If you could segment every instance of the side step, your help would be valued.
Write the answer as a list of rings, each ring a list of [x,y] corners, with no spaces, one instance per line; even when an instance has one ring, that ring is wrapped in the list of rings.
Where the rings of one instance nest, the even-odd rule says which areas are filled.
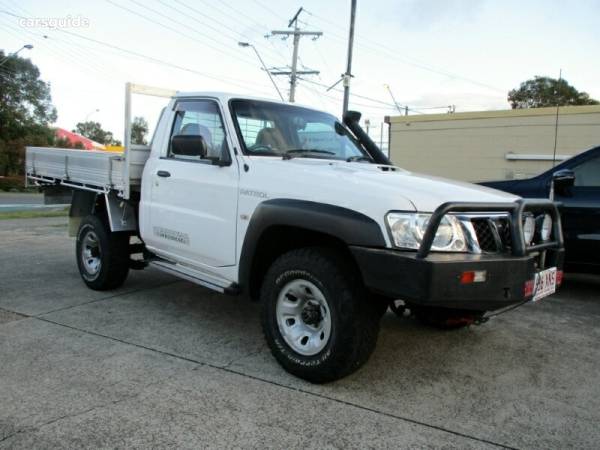
[[[207,274],[201,273],[188,267],[177,264],[161,259],[154,259],[149,262],[149,265],[156,268],[161,271],[168,273],[177,277],[194,283],[212,290],[229,295],[236,295],[240,293],[239,286],[235,283],[226,284],[226,280],[220,280]]]

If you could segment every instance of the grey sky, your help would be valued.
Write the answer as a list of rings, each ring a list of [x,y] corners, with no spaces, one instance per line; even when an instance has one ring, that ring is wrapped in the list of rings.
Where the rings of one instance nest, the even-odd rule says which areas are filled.
[[[264,39],[271,29],[283,29],[300,5],[309,12],[301,16],[303,28],[322,30],[325,36],[318,40],[303,39],[301,43],[301,65],[321,70],[321,75],[302,82],[297,95],[298,101],[339,114],[341,107],[341,92],[327,92],[318,84],[332,85],[344,70],[349,0],[310,0],[302,1],[234,0],[225,2],[210,0],[102,0],[86,2],[66,0],[25,0],[18,3],[0,0],[0,8],[22,16],[44,18],[79,16],[89,19],[89,27],[69,28],[65,30],[152,57],[190,70],[182,70],[154,63],[59,31],[36,27],[22,27],[16,18],[0,13],[2,48],[13,52],[25,43],[33,43],[36,48],[26,54],[40,67],[43,78],[52,83],[53,99],[59,113],[57,124],[69,129],[88,115],[121,137],[122,132],[123,83],[129,81],[183,90],[221,90],[275,97],[276,93],[251,50],[239,48],[236,41],[245,40],[255,43],[268,65],[283,66],[290,61],[291,43],[277,38]],[[361,110],[375,124],[395,111],[389,106],[391,100],[383,85],[390,85],[398,102],[424,112],[445,112],[431,107],[455,104],[458,111],[507,108],[506,92],[534,74],[556,76],[561,67],[568,82],[600,99],[598,50],[600,42],[597,22],[600,15],[600,1],[385,0],[369,2],[358,0],[357,32],[352,92],[375,99],[379,102],[353,96],[350,107]],[[153,122],[161,104],[157,101],[139,100],[133,113],[143,115]],[[288,87],[285,78],[278,78],[278,85],[286,92]]]

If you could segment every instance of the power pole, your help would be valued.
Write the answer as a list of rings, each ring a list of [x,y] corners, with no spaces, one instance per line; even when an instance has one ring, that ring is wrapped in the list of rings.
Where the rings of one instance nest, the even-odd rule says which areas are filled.
[[[351,72],[352,60],[354,33],[355,16],[356,10],[357,0],[352,0],[351,3],[350,26],[349,31],[348,49],[347,60],[347,66],[345,74],[343,76],[344,93],[343,104],[343,113],[345,114],[348,109],[349,98],[350,92],[350,80],[352,76]]]
[[[271,74],[276,75],[290,75],[290,83],[289,102],[294,102],[297,83],[298,75],[316,75],[321,72],[314,70],[305,70],[301,71],[297,70],[298,53],[300,38],[303,36],[311,36],[315,39],[323,35],[323,33],[319,31],[303,31],[299,29],[298,22],[298,17],[303,10],[301,6],[294,16],[289,22],[288,27],[294,26],[294,30],[272,30],[271,35],[293,36],[293,52],[291,70],[283,70],[271,71]]]
[[[559,118],[560,96],[560,87],[562,80],[562,67],[559,72],[559,76],[558,81],[557,88],[555,92],[556,98],[556,105],[555,128],[554,141],[553,158],[553,168],[556,164],[556,156],[557,144],[558,132]]]

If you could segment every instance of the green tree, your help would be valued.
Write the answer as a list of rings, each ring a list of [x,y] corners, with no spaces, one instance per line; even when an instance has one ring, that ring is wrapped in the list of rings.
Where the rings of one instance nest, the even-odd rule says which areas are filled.
[[[593,105],[600,104],[597,100],[590,98],[589,94],[579,91],[568,83],[565,79],[556,79],[548,77],[536,76],[534,78],[521,83],[520,88],[509,91],[508,96],[508,101],[513,109],[518,109],[548,107],[556,106],[583,105]]]
[[[131,127],[131,143],[136,144],[147,145],[146,135],[147,135],[149,127],[148,126],[148,122],[143,117],[139,117],[135,116],[133,120]]]
[[[52,104],[49,84],[39,79],[40,74],[38,69],[30,60],[11,55],[2,64],[2,73],[0,77],[0,174],[7,176],[13,174],[22,174],[24,169],[25,145],[36,145],[40,146],[52,144],[54,138],[54,132],[48,125],[56,120],[56,110]],[[0,50],[0,61],[5,57],[5,53]]]
[[[89,121],[84,122],[80,122],[76,124],[76,129],[72,131],[92,140],[102,144],[108,145],[114,143],[113,137],[113,133],[109,131],[104,130],[99,122]]]

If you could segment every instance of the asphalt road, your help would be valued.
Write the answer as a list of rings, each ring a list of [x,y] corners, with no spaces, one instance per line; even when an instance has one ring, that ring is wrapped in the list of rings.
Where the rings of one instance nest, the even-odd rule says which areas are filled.
[[[6,192],[0,191],[0,206],[3,206],[13,204],[22,204],[26,205],[39,204],[44,204],[44,199],[43,194],[39,193],[28,193]]]
[[[494,318],[487,324],[453,332],[430,330],[409,319],[401,320],[389,313],[384,317],[378,347],[366,366],[351,376],[329,385],[315,386],[288,375],[272,359],[260,333],[257,306],[238,298],[220,296],[152,270],[132,273],[123,288],[113,292],[95,292],[85,288],[78,275],[73,255],[75,243],[66,236],[65,218],[0,221],[0,448],[230,447],[309,448],[597,448],[600,441],[600,326],[600,280],[592,277],[569,277],[559,295]]]

